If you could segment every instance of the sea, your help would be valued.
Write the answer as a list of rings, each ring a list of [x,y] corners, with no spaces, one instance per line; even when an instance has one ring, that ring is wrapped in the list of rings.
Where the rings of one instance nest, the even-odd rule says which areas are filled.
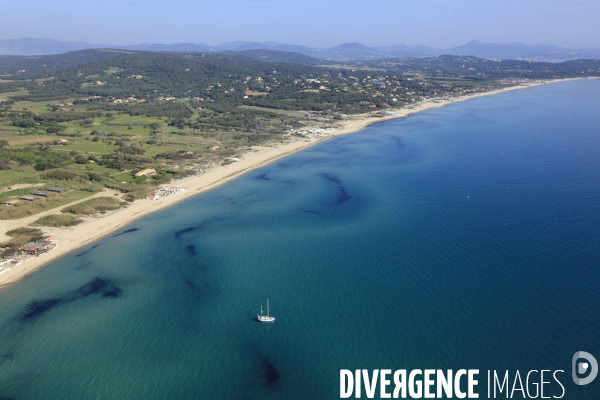
[[[566,399],[599,399],[600,378],[586,386],[575,385],[570,372],[573,353],[584,350],[600,359],[600,80],[577,80],[550,84],[473,99],[370,126],[354,134],[335,137],[246,174],[219,187],[142,218],[104,238],[59,259],[0,292],[0,399],[340,399],[340,370],[372,369],[479,369],[477,390],[481,398],[487,398],[487,371],[509,372],[509,386],[519,370],[524,386],[527,371],[553,370],[564,389],[546,372],[544,396],[561,396]],[[261,306],[266,313],[267,298],[276,323],[267,324],[255,321]],[[533,372],[528,383],[532,395],[541,375]],[[513,398],[524,398],[519,390]]]

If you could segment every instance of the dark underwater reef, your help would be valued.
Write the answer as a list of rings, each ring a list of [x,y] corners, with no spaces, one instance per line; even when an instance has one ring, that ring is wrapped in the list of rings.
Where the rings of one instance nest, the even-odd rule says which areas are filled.
[[[97,244],[93,246],[89,249],[90,250],[84,251],[76,255],[76,257],[80,257],[85,255],[91,251],[92,250],[98,247],[100,245],[98,244]]]
[[[131,228],[119,233],[112,236],[113,238],[125,234],[134,232],[140,230],[137,228]]]
[[[348,193],[343,183],[337,176],[327,173],[321,173],[320,175],[338,187],[338,196],[335,202],[336,206],[340,205],[346,202],[352,198]]]
[[[59,306],[68,304],[92,296],[98,296],[104,298],[119,298],[122,294],[122,289],[115,284],[111,279],[106,278],[96,277],[89,282],[75,290],[67,292],[62,295],[53,297],[48,299],[39,300],[35,300],[27,304],[21,313],[16,318],[21,322],[30,323],[46,314],[51,310]]]

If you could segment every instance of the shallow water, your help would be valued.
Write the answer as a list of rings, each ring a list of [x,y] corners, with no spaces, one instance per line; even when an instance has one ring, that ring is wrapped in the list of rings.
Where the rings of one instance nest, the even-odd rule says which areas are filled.
[[[576,388],[570,377],[571,357],[579,349],[600,356],[599,319],[600,247],[600,80],[552,84],[468,101],[373,126],[353,135],[335,138],[247,174],[227,184],[139,220],[111,236],[64,257],[0,293],[0,398],[27,399],[186,399],[197,398],[260,399],[339,399],[339,369],[480,368],[480,397],[487,391],[485,370],[562,369],[567,398],[597,399],[599,382]],[[268,297],[277,320],[275,324],[263,325],[252,320]]]

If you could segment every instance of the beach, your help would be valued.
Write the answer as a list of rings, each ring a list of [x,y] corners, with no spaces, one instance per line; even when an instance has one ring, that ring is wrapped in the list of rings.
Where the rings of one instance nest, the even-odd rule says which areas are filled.
[[[79,225],[68,228],[44,228],[45,232],[56,240],[57,246],[51,251],[29,259],[5,272],[0,275],[0,289],[12,284],[47,264],[68,253],[88,244],[125,226],[138,218],[172,205],[190,197],[211,189],[238,177],[243,174],[330,138],[359,131],[374,123],[405,117],[418,112],[440,107],[457,102],[535,86],[544,83],[535,83],[528,85],[513,86],[502,89],[470,95],[448,101],[438,102],[424,101],[409,109],[392,109],[390,114],[382,117],[374,117],[362,115],[354,116],[350,119],[339,123],[341,127],[333,133],[314,139],[306,139],[293,136],[293,139],[285,143],[268,146],[254,146],[251,151],[238,157],[238,161],[224,166],[218,166],[200,175],[196,175],[172,182],[169,186],[184,187],[187,191],[171,197],[153,201],[145,199],[136,201],[125,208],[98,218],[90,219]],[[60,213],[63,206],[32,216],[15,220],[2,221],[0,232],[1,242],[10,238],[4,234],[9,230],[29,224],[44,215]],[[114,195],[115,191],[106,190],[93,196],[94,197]],[[554,80],[545,83],[558,82]]]

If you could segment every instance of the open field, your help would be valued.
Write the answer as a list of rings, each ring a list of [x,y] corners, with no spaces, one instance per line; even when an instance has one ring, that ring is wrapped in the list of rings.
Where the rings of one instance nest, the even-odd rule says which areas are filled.
[[[68,227],[76,225],[84,221],[82,219],[72,215],[66,214],[53,214],[42,217],[35,221],[30,224],[30,226],[37,227]]]
[[[41,113],[51,111],[47,106],[48,102],[36,102],[22,101],[12,106],[12,110],[17,111],[30,111],[34,113]]]
[[[136,125],[145,125],[149,124],[154,123],[162,124],[164,122],[162,119],[158,118],[140,116],[120,115],[119,116],[105,119],[104,123],[108,125],[114,125],[118,126],[121,125],[125,126]]]
[[[103,123],[95,125],[82,127],[78,126],[73,126],[73,128],[67,132],[72,133],[88,133],[94,130],[103,133],[116,133],[124,135],[141,135],[148,136],[151,131],[149,128],[146,128],[142,125],[133,125],[129,126],[121,125],[110,125]]]
[[[32,177],[39,174],[39,172],[34,170],[32,168],[24,170],[17,170],[13,169],[4,171],[0,171],[0,187],[8,183],[17,181],[22,180],[25,178]]]
[[[75,190],[62,194],[57,194],[51,195],[46,199],[42,198],[34,201],[20,200],[19,201],[16,206],[4,206],[0,210],[0,219],[8,220],[21,218],[32,215],[58,207],[94,195],[93,192]],[[31,189],[30,193],[36,191]]]
[[[51,136],[42,134],[30,135],[21,134],[17,131],[15,127],[0,127],[0,140],[7,140],[10,146],[14,146],[18,147],[23,146],[30,144],[43,143],[53,142],[60,138],[53,135]],[[14,130],[4,131],[3,128],[15,128]]]
[[[292,111],[277,109],[263,107],[244,105],[242,105],[237,108],[245,109],[262,112],[270,112],[287,116],[292,117],[301,118],[305,116],[306,112],[304,111]]]
[[[77,140],[67,145],[58,145],[52,146],[52,151],[69,152],[73,151],[87,153],[94,153],[98,154],[107,153],[111,153],[116,150],[119,146],[112,144],[108,144],[100,141],[94,142],[91,140]]]
[[[28,91],[24,89],[20,89],[19,91],[8,92],[0,93],[0,101],[4,101],[12,97],[12,96],[19,95],[27,94],[29,92]]]

